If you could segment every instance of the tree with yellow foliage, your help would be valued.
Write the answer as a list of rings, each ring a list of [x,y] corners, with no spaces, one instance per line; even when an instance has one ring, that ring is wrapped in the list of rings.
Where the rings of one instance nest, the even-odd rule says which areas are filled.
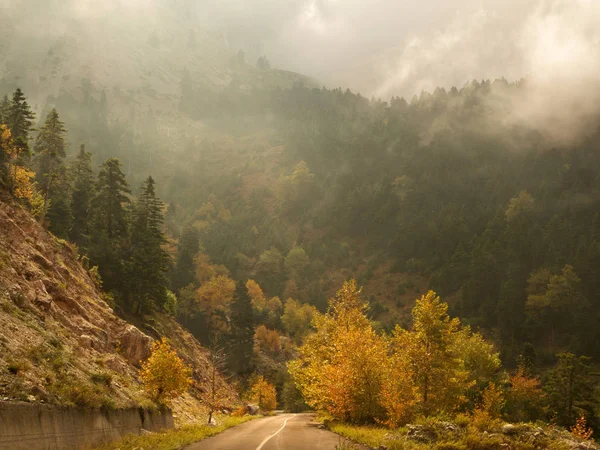
[[[188,389],[192,382],[192,369],[184,363],[175,350],[171,348],[164,337],[159,341],[155,341],[152,345],[150,357],[143,364],[139,372],[139,376],[145,391],[149,398],[158,403],[163,404],[181,395]]]
[[[386,372],[380,400],[387,413],[387,420],[384,422],[391,427],[394,428],[409,422],[414,417],[418,400],[418,389],[412,377],[412,368],[411,360],[405,357],[405,352],[410,336],[405,330],[397,329],[393,337],[390,341],[390,355],[388,363],[385,367]]]
[[[276,389],[274,385],[265,380],[263,376],[259,376],[253,384],[250,393],[251,400],[257,403],[262,412],[269,412],[275,409],[277,405],[277,400]]]
[[[397,343],[397,347],[402,356],[409,361],[412,368],[412,378],[418,390],[419,396],[418,408],[421,413],[428,415],[436,411],[443,411],[454,410],[465,401],[464,393],[468,387],[468,373],[453,350],[459,331],[459,320],[450,318],[447,313],[447,304],[441,302],[433,291],[429,292],[417,300],[413,312],[413,329],[409,333],[397,326],[393,338]]]
[[[401,425],[417,415],[429,415],[441,412],[452,412],[464,405],[469,394],[476,398],[478,383],[483,388],[492,380],[501,363],[492,345],[466,327],[461,328],[459,320],[448,317],[448,304],[442,303],[432,290],[417,300],[413,312],[413,327],[409,331],[397,326],[390,339],[376,333],[366,315],[366,307],[362,302],[355,281],[345,283],[330,304],[327,315],[317,314],[314,323],[317,331],[307,337],[304,345],[300,346],[298,359],[288,364],[289,372],[310,407],[327,411],[337,419],[355,422],[384,422],[392,426]]]
[[[43,198],[36,188],[35,184],[32,180],[35,176],[34,172],[19,164],[18,163],[23,149],[16,145],[14,142],[11,131],[6,125],[0,125],[0,179],[9,189],[16,198],[27,201],[32,209],[32,213],[37,217],[44,208],[44,203]]]
[[[216,275],[204,283],[196,290],[195,294],[197,303],[200,308],[205,314],[212,332],[222,331],[226,330],[227,326],[226,316],[233,298],[236,288],[235,282],[228,275]]]
[[[281,340],[279,334],[276,330],[272,330],[268,329],[265,325],[260,325],[255,329],[254,340],[254,348],[255,353],[265,352],[272,355],[276,355],[280,353],[282,349]]]
[[[317,409],[326,410],[336,418],[356,422],[371,422],[376,419],[384,419],[384,411],[379,401],[387,363],[387,342],[375,332],[366,315],[366,307],[360,299],[360,292],[354,280],[349,280],[337,293],[335,298],[331,300],[327,314],[317,316],[315,320],[316,332],[308,337],[305,344],[299,349],[299,358],[289,364],[289,370],[297,386],[310,406]]]

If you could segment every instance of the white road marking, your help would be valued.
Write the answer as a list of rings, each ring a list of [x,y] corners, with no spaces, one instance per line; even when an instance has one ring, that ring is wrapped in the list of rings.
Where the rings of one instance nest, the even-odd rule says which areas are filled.
[[[284,422],[280,429],[273,434],[265,438],[255,450],[261,450],[266,443],[272,438],[281,432],[285,427],[287,423],[290,419],[295,417],[297,415],[293,415],[293,416],[287,418]]]

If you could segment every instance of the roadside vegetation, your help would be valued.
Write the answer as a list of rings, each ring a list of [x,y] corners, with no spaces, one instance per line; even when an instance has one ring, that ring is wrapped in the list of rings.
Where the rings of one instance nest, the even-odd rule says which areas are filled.
[[[328,313],[316,315],[316,332],[310,335],[299,349],[298,358],[289,363],[290,372],[308,405],[328,415],[325,422],[333,432],[373,448],[412,449],[492,449],[496,448],[543,449],[594,448],[591,439],[593,433],[577,400],[582,398],[576,387],[583,386],[582,368],[585,362],[571,354],[559,354],[560,364],[549,375],[549,380],[543,390],[539,379],[532,374],[525,359],[514,372],[503,369],[493,345],[482,336],[448,315],[448,305],[431,291],[417,300],[413,312],[413,325],[407,329],[397,326],[391,335],[376,332],[366,314],[368,309],[361,300],[355,281],[351,279],[330,302]],[[556,399],[551,409],[548,402],[554,395]]]
[[[465,417],[457,417],[452,421],[436,418],[421,419],[416,423],[392,430],[384,427],[346,424],[334,422],[328,424],[328,429],[356,443],[375,449],[402,450],[491,450],[495,449],[538,450],[599,449],[598,445],[591,441],[559,427],[541,423],[508,424],[500,421],[483,426]],[[362,447],[349,445],[347,448],[357,449]]]

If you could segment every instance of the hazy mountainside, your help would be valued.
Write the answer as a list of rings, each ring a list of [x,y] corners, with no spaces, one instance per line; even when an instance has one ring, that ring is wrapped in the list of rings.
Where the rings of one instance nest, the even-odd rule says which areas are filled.
[[[65,122],[71,154],[81,142],[92,153],[95,167],[112,155],[120,158],[129,184],[136,187],[151,173],[159,196],[166,202],[165,221],[172,264],[171,288],[178,296],[179,318],[196,337],[209,341],[214,330],[232,340],[231,293],[235,281],[255,280],[262,290],[251,306],[239,306],[248,315],[244,340],[247,364],[240,372],[275,373],[281,393],[287,353],[275,344],[277,364],[261,366],[250,335],[260,325],[300,343],[311,321],[297,335],[283,319],[287,299],[325,310],[327,300],[345,280],[355,276],[371,306],[369,316],[381,330],[408,323],[413,300],[431,287],[448,300],[452,313],[493,339],[509,367],[517,364],[526,353],[540,375],[564,350],[599,358],[598,334],[600,237],[600,159],[599,110],[576,93],[569,97],[559,85],[555,92],[525,79],[513,84],[503,79],[468,82],[462,87],[424,92],[411,99],[370,100],[349,90],[316,88],[303,76],[270,68],[264,60],[255,68],[220,33],[194,26],[194,17],[161,3],[130,24],[127,8],[119,18],[109,7],[106,14],[89,15],[84,6],[67,14],[58,4],[38,12],[33,7],[13,12],[0,45],[0,93],[8,93],[20,85],[38,112],[38,124],[54,106]]]
[[[39,118],[44,117],[53,106],[58,109],[70,132],[69,139],[73,149],[84,141],[98,165],[109,156],[119,156],[127,166],[128,174],[148,173],[148,168],[167,167],[162,173],[173,173],[173,161],[181,150],[196,145],[206,126],[179,114],[182,101],[192,88],[214,108],[211,99],[223,90],[288,87],[297,82],[312,83],[309,79],[301,75],[276,69],[262,70],[256,67],[256,56],[246,57],[239,49],[230,47],[224,34],[208,25],[200,26],[198,16],[183,1],[176,4],[157,1],[142,15],[127,8],[113,10],[108,3],[104,12],[91,14],[85,4],[52,2],[41,5],[25,2],[16,7],[6,9],[6,26],[0,30],[0,92],[10,92],[19,87],[28,93],[28,100]],[[211,23],[205,17],[200,22]]]
[[[193,384],[189,393],[174,401],[174,412],[181,423],[203,419],[206,409],[201,397],[206,393],[211,367],[207,353],[193,337],[167,315],[157,314],[145,318],[144,331],[116,316],[106,302],[87,271],[82,266],[73,246],[47,233],[26,211],[5,196],[0,203],[0,371],[0,397],[5,400],[41,401],[54,404],[117,408],[149,404],[138,381],[137,370],[141,361],[149,356],[149,346],[154,337],[165,336],[186,362],[193,367]],[[217,382],[222,393],[227,392],[223,406],[233,407],[238,401],[236,392],[219,376]]]

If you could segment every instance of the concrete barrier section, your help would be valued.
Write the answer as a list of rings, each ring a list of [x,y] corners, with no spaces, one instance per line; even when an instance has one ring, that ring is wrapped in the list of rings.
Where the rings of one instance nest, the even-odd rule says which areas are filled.
[[[173,427],[173,419],[171,411],[166,409],[154,411],[139,409],[111,410],[99,410],[65,407],[57,407],[43,404],[0,402],[0,450],[69,450],[88,449],[119,438],[128,434],[140,434],[142,430],[157,431]]]

